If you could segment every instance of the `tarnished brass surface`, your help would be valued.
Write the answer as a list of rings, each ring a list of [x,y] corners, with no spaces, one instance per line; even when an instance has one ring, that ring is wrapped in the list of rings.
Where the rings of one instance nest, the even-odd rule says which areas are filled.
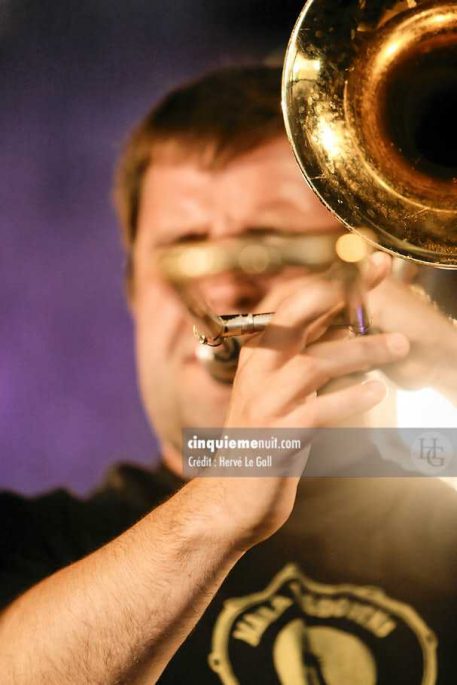
[[[228,362],[232,367],[235,354],[231,338],[240,337],[264,330],[273,316],[272,312],[224,315],[216,313],[205,299],[199,287],[201,280],[226,272],[234,272],[246,276],[271,274],[288,267],[302,267],[306,271],[327,272],[333,268],[334,276],[343,283],[347,299],[347,320],[345,326],[349,326],[355,333],[363,335],[369,332],[370,324],[364,305],[360,284],[360,267],[370,251],[366,242],[360,236],[334,232],[328,233],[279,233],[264,235],[257,238],[239,236],[214,243],[203,241],[163,249],[157,255],[157,265],[162,274],[175,289],[195,322],[194,333],[200,343],[212,347],[223,346],[225,351],[216,353],[217,359],[206,353],[199,357],[206,363],[211,362],[211,373],[215,372],[218,363],[224,364]]]
[[[336,258],[335,246],[341,234],[335,233],[283,233],[279,234],[263,235],[257,238],[240,236],[215,242],[201,241],[164,249],[158,255],[158,264],[161,271],[168,280],[175,284],[184,284],[189,281],[231,271],[252,275],[260,275],[272,273],[288,266],[302,266],[308,269],[323,269],[329,266]]]
[[[299,164],[308,182],[328,208],[349,228],[356,231],[371,229],[376,245],[396,255],[445,268],[457,268],[457,53],[457,2],[394,1],[382,0],[310,0],[304,7],[291,37],[284,67],[282,103],[287,131]]]
[[[212,243],[205,241],[163,249],[157,256],[157,265],[162,274],[178,293],[195,322],[194,333],[200,343],[215,347],[226,344],[226,351],[232,363],[233,348],[225,341],[229,338],[246,335],[263,330],[271,319],[272,313],[229,315],[218,315],[206,301],[199,288],[199,281],[228,271],[250,276],[271,274],[287,267],[303,267],[307,270],[326,270],[338,257],[338,244],[343,235],[337,233],[303,234],[284,233],[259,236],[255,239],[241,236]],[[357,243],[339,257],[340,261],[361,262],[365,255],[360,249],[362,242],[360,238]],[[224,360],[219,353],[219,362]]]

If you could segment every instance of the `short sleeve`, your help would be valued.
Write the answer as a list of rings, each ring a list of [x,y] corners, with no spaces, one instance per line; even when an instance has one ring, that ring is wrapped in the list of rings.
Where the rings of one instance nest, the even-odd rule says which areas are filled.
[[[4,607],[25,591],[72,561],[77,552],[74,547],[65,522],[68,518],[68,513],[72,506],[72,497],[64,491],[57,491],[39,498],[29,499],[8,492],[0,492],[0,608]]]

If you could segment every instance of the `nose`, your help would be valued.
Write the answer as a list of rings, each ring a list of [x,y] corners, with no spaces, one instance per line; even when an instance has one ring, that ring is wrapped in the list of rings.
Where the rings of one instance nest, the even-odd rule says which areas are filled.
[[[265,279],[250,277],[244,275],[233,273],[229,273],[205,278],[199,284],[199,289],[204,298],[217,314],[246,313],[252,312],[264,297],[267,291],[267,286]]]

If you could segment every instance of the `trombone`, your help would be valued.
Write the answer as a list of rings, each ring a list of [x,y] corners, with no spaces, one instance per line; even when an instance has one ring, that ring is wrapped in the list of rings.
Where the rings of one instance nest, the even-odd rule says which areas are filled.
[[[272,313],[217,315],[192,286],[198,278],[229,270],[252,274],[270,273],[287,265],[305,266],[309,269],[326,269],[337,260],[347,293],[347,325],[357,334],[368,334],[371,326],[363,303],[358,266],[371,246],[408,261],[448,269],[457,269],[457,127],[454,120],[457,107],[457,3],[420,0],[309,0],[302,10],[289,41],[283,70],[282,107],[287,135],[306,182],[350,233],[342,236],[312,235],[238,239],[216,246],[199,244],[167,250],[158,257],[161,270],[183,299],[195,321],[194,332],[202,345],[199,355],[215,379],[231,383],[235,373],[242,336],[263,330],[271,319]],[[341,246],[349,237],[352,241],[342,250]]]

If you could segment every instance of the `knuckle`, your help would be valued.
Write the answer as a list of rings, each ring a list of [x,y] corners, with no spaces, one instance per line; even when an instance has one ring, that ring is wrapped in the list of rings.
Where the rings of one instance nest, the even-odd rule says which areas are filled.
[[[359,339],[358,350],[359,370],[364,371],[368,371],[375,365],[385,359],[387,347],[378,339],[369,336]]]
[[[314,357],[310,356],[305,358],[305,371],[308,379],[312,380],[314,385],[320,387],[330,380],[329,374],[327,370],[323,361]]]
[[[277,310],[283,316],[289,316],[293,318],[298,315],[303,315],[304,312],[313,308],[318,303],[329,298],[334,291],[330,283],[319,281],[315,281],[306,285],[306,289],[300,289],[289,295],[282,301]]]
[[[299,297],[297,293],[292,294],[284,299],[278,307],[274,318],[287,318],[285,319],[293,318],[298,310]]]
[[[308,427],[313,428],[317,428],[321,427],[320,416],[318,409],[317,403],[314,401],[307,403],[304,414],[304,424]]]
[[[371,369],[373,365],[379,357],[378,350],[378,346],[372,344],[372,341],[367,341],[367,343],[363,343],[359,345],[359,362],[358,367],[359,371],[367,371]]]

